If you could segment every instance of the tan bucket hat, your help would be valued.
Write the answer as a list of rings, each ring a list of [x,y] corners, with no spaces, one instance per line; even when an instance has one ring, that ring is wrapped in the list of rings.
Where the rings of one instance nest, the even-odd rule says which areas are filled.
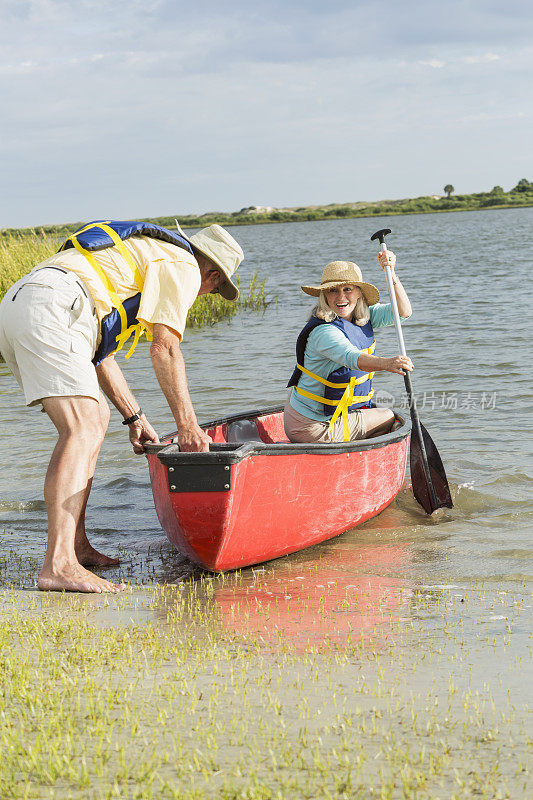
[[[243,250],[235,239],[220,225],[214,224],[202,229],[190,237],[183,232],[177,220],[175,220],[178,231],[194,248],[209,258],[223,273],[227,278],[217,291],[226,299],[232,301],[237,299],[239,295],[239,288],[232,282],[231,278],[244,258]]]
[[[344,261],[334,261],[327,264],[323,271],[321,284],[318,286],[303,286],[301,287],[304,292],[312,296],[318,297],[320,292],[337,285],[350,284],[360,288],[368,305],[371,306],[378,302],[380,298],[380,292],[375,286],[362,280],[362,274],[360,269],[354,262]]]

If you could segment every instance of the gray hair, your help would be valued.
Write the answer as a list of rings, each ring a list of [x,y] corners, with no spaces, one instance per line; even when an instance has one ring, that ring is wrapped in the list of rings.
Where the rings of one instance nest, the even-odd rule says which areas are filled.
[[[329,307],[324,291],[320,291],[318,302],[311,313],[310,318],[314,316],[327,322],[332,322],[338,315]],[[358,326],[362,327],[369,321],[370,317],[369,307],[361,291],[361,295],[358,300],[350,321]]]

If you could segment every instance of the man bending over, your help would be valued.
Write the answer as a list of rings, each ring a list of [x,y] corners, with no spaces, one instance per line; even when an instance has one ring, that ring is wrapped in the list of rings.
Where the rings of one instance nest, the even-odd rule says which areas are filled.
[[[181,451],[207,452],[210,439],[198,425],[188,390],[183,356],[180,347],[189,310],[197,296],[216,291],[229,300],[237,300],[238,289],[231,279],[243,258],[242,249],[229,233],[218,225],[210,225],[189,238],[180,229],[176,232],[143,222],[98,221],[88,224],[69,237],[58,253],[40,264],[11,287],[0,304],[0,351],[23,391],[27,406],[42,405],[59,433],[45,478],[44,493],[48,519],[48,544],[44,563],[37,582],[41,590],[65,590],[85,592],[116,592],[124,588],[94,574],[86,568],[114,566],[119,562],[94,550],[85,533],[85,512],[98,456],[111,414],[99,386],[124,418],[135,453],[143,453],[145,443],[159,440],[140,407],[113,355],[133,335],[130,356],[143,332],[152,340],[150,352],[154,371],[176,422]]]

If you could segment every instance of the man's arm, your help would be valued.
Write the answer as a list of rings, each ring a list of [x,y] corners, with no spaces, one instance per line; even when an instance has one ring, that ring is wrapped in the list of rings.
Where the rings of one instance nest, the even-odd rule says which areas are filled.
[[[97,377],[102,390],[125,419],[135,415],[139,409],[139,405],[129,387],[123,374],[114,357],[110,355],[101,362],[96,368]],[[151,441],[157,443],[159,439],[155,431],[147,420],[143,413],[139,419],[129,425],[129,437],[135,453],[140,454],[144,453],[144,443]]]
[[[153,323],[153,339],[150,350],[153,367],[162,390],[166,398],[178,428],[178,442],[180,450],[190,452],[205,452],[209,450],[210,437],[199,427],[189,394],[184,361],[180,346],[179,336],[169,327],[161,323]]]

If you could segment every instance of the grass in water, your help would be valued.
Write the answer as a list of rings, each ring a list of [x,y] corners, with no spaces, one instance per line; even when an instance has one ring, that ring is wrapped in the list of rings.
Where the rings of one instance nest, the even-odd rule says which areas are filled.
[[[219,294],[211,294],[199,296],[189,311],[186,324],[191,327],[198,327],[215,323],[224,318],[230,318],[237,314],[240,309],[259,311],[267,307],[268,301],[265,291],[266,279],[260,282],[256,272],[251,277],[249,288],[247,292],[242,290],[239,277],[237,276],[235,282],[242,291],[236,303],[226,300]]]
[[[48,237],[45,232],[26,235],[14,233],[0,237],[0,300],[11,285],[41,262],[54,254],[58,248],[57,238]],[[265,291],[265,280],[260,281],[255,272],[251,278],[248,290],[242,289],[239,278],[236,281],[242,292],[237,302],[229,302],[217,294],[203,295],[196,300],[188,315],[188,326],[195,327],[214,324],[220,320],[230,318],[243,309],[259,311],[267,307],[268,301]]]
[[[278,581],[274,567],[256,571],[252,582],[241,572],[153,589],[132,589],[117,597],[42,594],[4,590],[0,595],[0,746],[2,797],[94,800],[131,799],[308,800],[312,798],[356,800],[484,800],[531,797],[531,739],[526,711],[515,691],[508,694],[506,684],[526,681],[532,656],[528,649],[518,652],[512,647],[512,629],[523,625],[529,598],[482,587],[457,594],[450,590],[404,589],[396,612],[385,594],[374,599],[374,624],[369,629],[357,625],[369,597],[337,596],[332,606],[327,601],[332,589],[318,584],[324,604],[307,607],[313,594],[292,599],[291,618],[280,628],[275,626],[285,590],[272,599],[264,591]],[[301,649],[293,645],[303,617],[309,611],[333,633],[340,617],[349,613],[353,625],[339,642]],[[500,662],[493,682],[484,677],[486,658]],[[282,585],[291,586],[301,576],[288,570]],[[497,628],[484,622],[489,616],[504,621]]]

